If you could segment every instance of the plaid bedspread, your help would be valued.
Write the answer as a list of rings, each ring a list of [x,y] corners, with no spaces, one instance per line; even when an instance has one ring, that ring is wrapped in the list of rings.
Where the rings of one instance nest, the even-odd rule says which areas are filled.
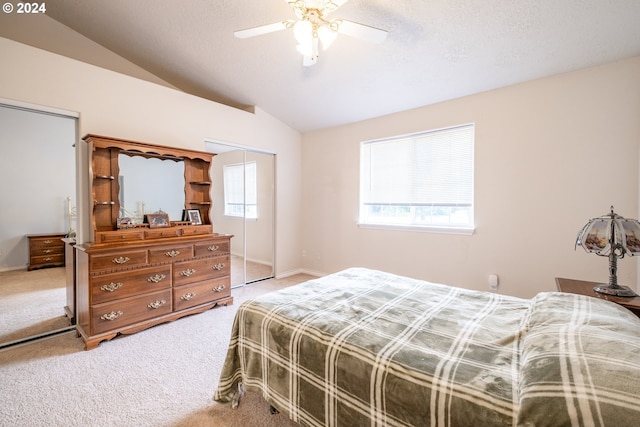
[[[571,294],[543,293],[529,300],[435,284],[368,269],[351,269],[259,297],[240,305],[235,320],[228,352],[214,400],[225,402],[237,400],[239,382],[245,390],[260,392],[268,402],[302,426],[555,426],[639,425],[640,418],[640,321],[631,313],[609,302]]]

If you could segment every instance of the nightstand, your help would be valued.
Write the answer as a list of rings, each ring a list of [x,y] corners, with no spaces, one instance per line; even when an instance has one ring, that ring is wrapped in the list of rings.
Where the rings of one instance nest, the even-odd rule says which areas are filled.
[[[637,316],[640,317],[640,297],[620,297],[603,294],[595,292],[593,288],[601,283],[598,282],[584,281],[580,280],[561,278],[556,278],[557,289],[561,292],[580,294],[602,299],[616,303],[626,308],[632,312]]]

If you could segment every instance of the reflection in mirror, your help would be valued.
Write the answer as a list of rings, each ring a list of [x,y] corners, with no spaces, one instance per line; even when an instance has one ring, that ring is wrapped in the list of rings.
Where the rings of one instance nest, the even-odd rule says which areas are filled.
[[[120,217],[130,218],[135,223],[142,223],[144,214],[149,213],[163,212],[168,214],[171,221],[180,221],[185,204],[184,181],[184,162],[154,158],[147,158],[143,156],[120,154],[118,159],[120,171],[120,192],[119,196],[120,204]]]
[[[274,175],[275,155],[242,149],[223,144],[207,142],[207,150],[217,153],[212,162],[211,174],[214,185],[212,191],[212,218],[215,232],[233,234],[231,242],[232,266],[232,288],[272,277],[274,273]]]

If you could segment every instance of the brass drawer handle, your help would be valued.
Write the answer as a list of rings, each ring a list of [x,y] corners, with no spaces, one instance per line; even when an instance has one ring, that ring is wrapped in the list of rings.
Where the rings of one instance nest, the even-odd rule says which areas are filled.
[[[100,289],[104,291],[111,292],[113,292],[118,289],[122,287],[124,285],[120,282],[116,283],[112,282],[110,284],[106,284],[101,286]]]
[[[188,269],[180,272],[181,277],[182,276],[189,277],[195,273],[197,271],[194,269]]]
[[[194,298],[196,295],[195,293],[189,292],[189,293],[182,295],[180,298],[185,301],[188,301]]]
[[[215,264],[212,268],[219,271],[223,269],[225,266],[225,264],[223,263],[217,263],[219,264]]]
[[[166,304],[166,300],[157,300],[148,304],[148,308],[155,309],[157,309]]]
[[[180,251],[174,250],[172,250],[165,253],[165,255],[169,257],[175,257],[180,254]]]
[[[45,244],[49,244],[53,243],[53,240],[44,240],[43,243]]]
[[[49,249],[44,249],[43,252],[48,254],[49,253],[53,252],[53,250]]]
[[[104,314],[100,317],[101,320],[112,321],[123,315],[123,312],[121,311],[116,311],[118,312],[113,311],[112,312]]]
[[[54,258],[48,257],[43,259],[45,260],[43,261],[47,262],[52,260]]]
[[[156,274],[156,275],[149,277],[148,280],[149,282],[158,283],[166,278],[166,275],[162,274]]]
[[[118,264],[123,264],[129,261],[130,259],[131,258],[124,256],[126,257],[122,257],[114,258],[112,261],[113,263]]]
[[[216,245],[212,245],[207,248],[208,251],[217,251],[219,248],[220,247]]]
[[[212,289],[214,290],[212,291],[219,292],[220,292],[226,288],[226,286],[225,285],[221,285]]]

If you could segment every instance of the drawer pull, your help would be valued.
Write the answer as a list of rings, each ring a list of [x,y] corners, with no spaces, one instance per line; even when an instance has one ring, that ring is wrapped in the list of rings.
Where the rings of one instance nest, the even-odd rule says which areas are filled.
[[[49,244],[53,243],[53,240],[44,240],[43,243],[45,244]]]
[[[195,273],[197,271],[194,269],[188,269],[180,272],[181,277],[182,276],[189,277]]]
[[[180,254],[180,251],[174,250],[172,250],[165,253],[165,255],[169,257],[175,257]]]
[[[156,275],[149,277],[148,280],[149,282],[158,283],[167,277],[163,274],[156,274]]]
[[[122,257],[114,258],[112,261],[113,263],[118,264],[123,264],[129,261],[130,259],[131,258],[124,256],[126,257]]]
[[[123,315],[123,312],[121,311],[116,311],[118,312],[113,311],[112,312],[104,314],[100,317],[101,320],[112,321]]]
[[[44,249],[43,252],[48,254],[49,253],[53,252],[53,250],[49,249]]]
[[[166,300],[157,300],[148,304],[148,308],[155,309],[157,309],[166,304]]]
[[[220,292],[226,288],[226,286],[225,285],[222,285],[218,286],[214,288],[213,287],[213,291],[218,292]]]
[[[180,298],[185,301],[188,301],[194,298],[196,295],[195,293],[189,292],[189,293],[182,295]]]
[[[50,257],[48,257],[43,259],[45,260],[43,261],[48,262],[52,260],[52,258]]]
[[[208,251],[217,251],[219,248],[220,247],[216,245],[212,245],[207,248]]]
[[[124,285],[120,282],[116,283],[112,282],[109,284],[102,285],[100,289],[104,291],[111,292],[113,292],[118,289],[122,287]]]
[[[223,263],[217,263],[219,264],[215,264],[212,268],[219,271],[223,269],[225,266],[225,264]]]

